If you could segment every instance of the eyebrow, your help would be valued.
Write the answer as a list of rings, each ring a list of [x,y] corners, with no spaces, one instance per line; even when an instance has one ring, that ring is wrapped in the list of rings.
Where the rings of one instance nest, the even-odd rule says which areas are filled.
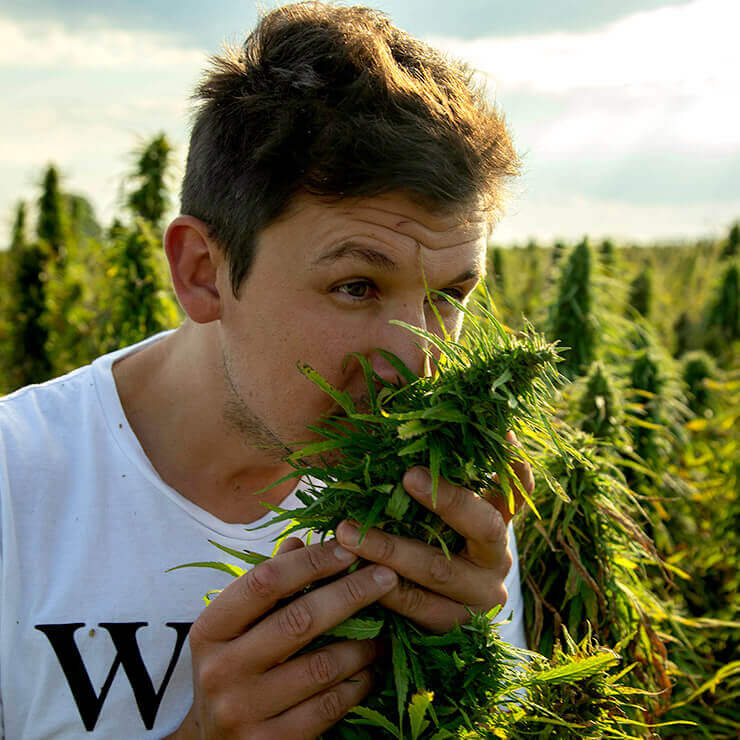
[[[333,264],[341,259],[350,258],[360,259],[368,264],[389,272],[396,271],[399,269],[397,263],[383,253],[371,248],[364,246],[352,241],[348,241],[339,245],[312,262],[311,269]]]
[[[351,258],[358,259],[370,265],[387,272],[395,272],[399,270],[397,263],[383,253],[370,247],[364,246],[352,241],[347,241],[319,257],[311,263],[310,269],[315,269],[324,266],[333,264],[343,259]],[[475,279],[479,280],[482,276],[482,271],[480,265],[476,265],[467,269],[451,280],[449,284],[462,283]]]

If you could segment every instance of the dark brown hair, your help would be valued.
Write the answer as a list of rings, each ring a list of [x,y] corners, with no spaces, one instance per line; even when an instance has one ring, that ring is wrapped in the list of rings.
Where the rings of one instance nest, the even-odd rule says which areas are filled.
[[[265,15],[240,49],[229,48],[211,60],[212,66],[195,92],[197,107],[182,190],[182,212],[203,220],[229,259],[234,296],[250,270],[257,233],[284,212],[293,197],[300,192],[335,198],[370,196],[401,190],[430,210],[459,211],[474,204],[495,213],[499,209],[505,179],[518,173],[518,161],[502,118],[473,84],[471,71],[393,26],[384,14],[364,7],[344,7],[315,2],[286,5]]]

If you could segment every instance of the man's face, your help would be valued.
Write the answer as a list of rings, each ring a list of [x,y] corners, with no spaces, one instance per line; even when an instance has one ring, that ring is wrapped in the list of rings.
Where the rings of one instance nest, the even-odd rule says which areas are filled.
[[[317,438],[305,428],[336,408],[331,399],[297,369],[298,362],[312,366],[326,379],[358,401],[366,395],[363,371],[355,359],[342,366],[348,353],[362,353],[381,377],[394,382],[397,372],[376,350],[382,348],[398,356],[418,375],[425,372],[425,355],[417,345],[421,340],[407,330],[389,323],[393,318],[438,333],[442,333],[425,293],[424,276],[430,289],[440,290],[463,302],[483,275],[488,230],[482,213],[471,213],[463,224],[459,218],[430,214],[401,194],[394,194],[329,204],[311,196],[299,196],[285,216],[261,231],[251,271],[236,300],[231,293],[227,271],[219,272],[223,311],[219,327],[228,400],[225,418],[242,431],[249,444],[291,444]],[[462,315],[440,296],[431,296],[450,333],[459,333]]]

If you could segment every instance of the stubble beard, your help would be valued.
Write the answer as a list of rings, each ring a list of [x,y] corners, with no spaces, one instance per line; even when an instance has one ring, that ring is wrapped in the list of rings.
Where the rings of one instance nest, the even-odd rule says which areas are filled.
[[[237,432],[246,446],[269,452],[275,462],[283,462],[286,457],[301,447],[303,443],[296,441],[292,446],[285,441],[261,418],[251,408],[241,393],[234,379],[230,358],[225,347],[222,347],[222,369],[226,390],[226,398],[223,411],[223,418],[227,425]],[[301,459],[305,463],[320,467],[337,464],[344,458],[340,450],[333,450],[317,455],[312,455]],[[318,427],[322,426],[321,419],[331,417],[340,422],[346,415],[338,405],[333,405],[329,411],[315,422]],[[354,401],[357,411],[361,413],[369,413],[371,409],[370,397],[366,393]],[[352,422],[346,422],[349,432]]]
[[[271,454],[275,462],[281,462],[291,451],[290,447],[270,428],[268,424],[253,411],[241,393],[235,381],[231,368],[231,361],[225,347],[222,347],[222,369],[226,392],[223,412],[223,419],[227,425],[236,431],[246,446],[259,449]]]

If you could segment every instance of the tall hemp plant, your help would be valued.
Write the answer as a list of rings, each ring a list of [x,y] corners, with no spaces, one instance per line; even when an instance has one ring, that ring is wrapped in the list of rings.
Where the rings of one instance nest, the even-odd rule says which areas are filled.
[[[0,392],[13,390],[28,384],[43,381],[51,376],[52,368],[47,349],[48,329],[45,317],[46,306],[44,277],[48,254],[47,249],[37,242],[28,242],[26,232],[26,209],[24,203],[20,203],[16,212],[5,274],[6,288],[3,298],[3,307],[7,337],[2,349],[3,375]]]
[[[59,375],[92,359],[91,335],[93,331],[93,315],[91,288],[94,283],[94,260],[90,260],[87,248],[87,240],[77,228],[83,224],[83,210],[87,210],[87,219],[95,220],[91,207],[84,198],[64,193],[61,188],[59,173],[54,165],[50,165],[44,175],[38,213],[37,236],[47,253],[44,275],[45,311],[44,315],[47,331],[47,354],[52,364],[52,374]]]
[[[158,332],[172,328],[178,323],[180,316],[179,308],[169,287],[165,260],[161,246],[161,226],[169,201],[166,185],[172,161],[172,150],[164,134],[160,134],[137,151],[135,170],[127,179],[136,187],[126,196],[126,204],[134,219],[133,224],[128,227],[117,221],[110,230],[109,238],[110,244],[106,257],[107,294],[104,313],[100,318],[101,335],[100,342],[102,351],[109,351],[138,342]]]
[[[630,513],[637,505],[609,448],[597,445],[594,439],[582,433],[575,433],[570,442],[583,455],[569,467],[560,456],[549,456],[546,461],[547,469],[565,489],[570,501],[535,494],[535,505],[543,520],[537,520],[530,511],[516,521],[523,582],[525,586],[525,618],[530,646],[546,655],[550,655],[563,624],[576,641],[589,636],[591,628],[601,644],[610,645],[633,668],[631,675],[635,686],[655,692],[656,697],[649,702],[650,710],[644,718],[652,721],[667,708],[670,691],[667,649],[656,628],[654,614],[662,610],[659,600],[647,587],[646,563],[663,566],[651,540]]]
[[[553,496],[567,498],[556,480],[530,451],[512,447],[505,437],[510,428],[530,448],[569,458],[579,454],[551,427],[549,399],[562,380],[556,368],[558,349],[530,329],[515,338],[498,323],[489,306],[479,306],[476,314],[444,294],[439,294],[467,315],[467,332],[461,340],[438,336],[396,321],[426,343],[434,371],[431,377],[417,377],[395,355],[378,350],[396,369],[406,383],[394,386],[375,374],[365,356],[353,355],[365,374],[370,409],[360,412],[348,394],[333,387],[314,370],[304,365],[299,369],[328,394],[344,413],[308,427],[324,439],[301,447],[287,458],[295,470],[276,484],[291,478],[304,478],[311,485],[298,495],[303,507],[291,510],[272,507],[287,526],[282,536],[308,530],[324,539],[346,518],[360,522],[362,534],[372,527],[440,547],[447,557],[463,548],[462,536],[407,494],[400,480],[408,468],[418,464],[430,468],[435,496],[440,477],[480,493],[497,489],[512,507],[518,482],[510,461],[515,454],[531,463]],[[433,634],[375,603],[305,648],[310,651],[336,638],[360,639],[377,637],[388,642],[390,663],[381,673],[376,691],[328,734],[326,738],[451,738],[467,732],[469,737],[497,737],[515,716],[495,709],[503,705],[510,711],[523,707],[540,728],[570,728],[584,730],[596,715],[619,736],[617,711],[630,689],[618,685],[620,674],[608,674],[619,660],[613,652],[590,645],[575,646],[529,662],[529,656],[501,641],[489,614],[471,613],[471,621],[441,635]],[[548,701],[556,694],[578,714],[563,720]],[[254,566],[266,558],[216,545],[233,557]],[[190,566],[213,567],[240,575],[244,569],[221,563],[194,563]],[[525,737],[526,726],[518,736],[512,725],[504,737]],[[599,687],[584,693],[596,675],[600,677]],[[580,715],[572,699],[580,695]]]
[[[562,346],[564,360],[560,368],[562,373],[571,380],[585,372],[596,357],[597,341],[596,326],[593,307],[592,266],[593,257],[588,242],[585,238],[574,249],[563,266],[558,281],[556,298],[551,308],[547,326],[547,335]]]

